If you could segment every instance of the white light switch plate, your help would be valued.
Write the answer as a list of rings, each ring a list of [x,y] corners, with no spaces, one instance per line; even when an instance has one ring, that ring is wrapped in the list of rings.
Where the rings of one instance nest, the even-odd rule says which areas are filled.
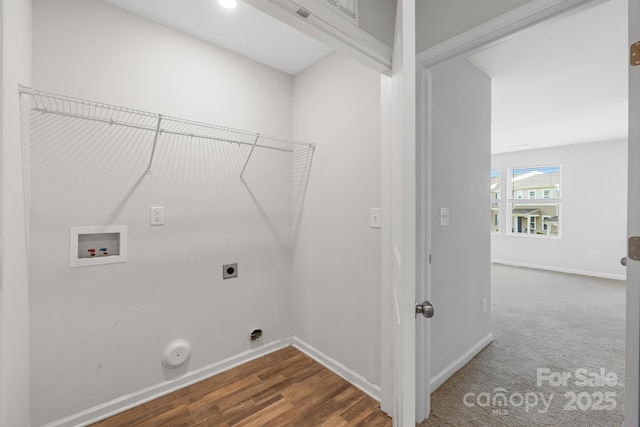
[[[373,228],[381,228],[381,209],[379,208],[371,208],[370,213],[370,227]]]
[[[448,226],[450,221],[450,217],[449,208],[440,208],[440,226]]]

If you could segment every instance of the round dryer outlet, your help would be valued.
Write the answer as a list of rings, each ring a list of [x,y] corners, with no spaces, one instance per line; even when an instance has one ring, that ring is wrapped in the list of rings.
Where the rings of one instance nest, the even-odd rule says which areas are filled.
[[[165,347],[162,357],[162,362],[165,367],[173,369],[181,366],[188,361],[191,353],[191,344],[186,339],[179,339],[172,342]]]

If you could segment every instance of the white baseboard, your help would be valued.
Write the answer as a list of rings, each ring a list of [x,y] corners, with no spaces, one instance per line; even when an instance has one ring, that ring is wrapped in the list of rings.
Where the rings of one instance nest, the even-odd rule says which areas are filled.
[[[375,399],[380,402],[381,391],[379,386],[371,383],[363,377],[310,345],[295,337],[289,337],[268,344],[260,348],[247,351],[189,373],[175,380],[155,385],[131,394],[126,395],[58,420],[46,424],[42,427],[69,427],[86,426],[188,386],[270,353],[292,345],[304,353]]]
[[[291,336],[268,344],[258,348],[247,351],[191,372],[175,380],[164,382],[130,394],[126,395],[58,420],[52,421],[42,427],[68,427],[85,426],[127,410],[144,403],[183,388],[203,380],[247,362],[291,345],[292,341]]]
[[[439,387],[445,382],[454,374],[463,367],[470,361],[483,349],[494,340],[493,333],[491,333],[488,335],[475,345],[445,368],[445,369],[433,376],[430,382],[431,388],[431,393]]]
[[[372,383],[362,376],[343,365],[339,362],[296,337],[293,337],[293,346],[338,375],[379,402],[381,398],[381,387]]]
[[[531,264],[519,262],[504,260],[492,259],[491,262],[495,264],[502,264],[510,266],[521,267],[565,273],[570,274],[581,275],[601,278],[625,281],[627,276],[624,274],[617,274],[598,272],[566,268],[551,266]]]

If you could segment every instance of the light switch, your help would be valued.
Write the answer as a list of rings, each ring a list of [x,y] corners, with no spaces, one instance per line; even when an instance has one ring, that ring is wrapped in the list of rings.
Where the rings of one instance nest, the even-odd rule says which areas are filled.
[[[371,208],[370,213],[370,227],[373,228],[381,228],[381,209],[379,208]]]
[[[446,208],[440,208],[440,226],[448,226],[450,221],[450,217],[449,208],[444,207]]]

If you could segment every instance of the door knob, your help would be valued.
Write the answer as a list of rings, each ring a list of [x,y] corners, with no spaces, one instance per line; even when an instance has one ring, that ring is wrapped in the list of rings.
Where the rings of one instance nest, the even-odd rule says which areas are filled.
[[[433,317],[434,313],[434,309],[433,304],[429,301],[424,301],[420,304],[416,304],[415,309],[416,317],[418,313],[419,314],[422,314],[425,318],[429,318]]]
[[[624,257],[620,259],[620,261],[621,265],[626,266],[627,266],[627,257]]]

